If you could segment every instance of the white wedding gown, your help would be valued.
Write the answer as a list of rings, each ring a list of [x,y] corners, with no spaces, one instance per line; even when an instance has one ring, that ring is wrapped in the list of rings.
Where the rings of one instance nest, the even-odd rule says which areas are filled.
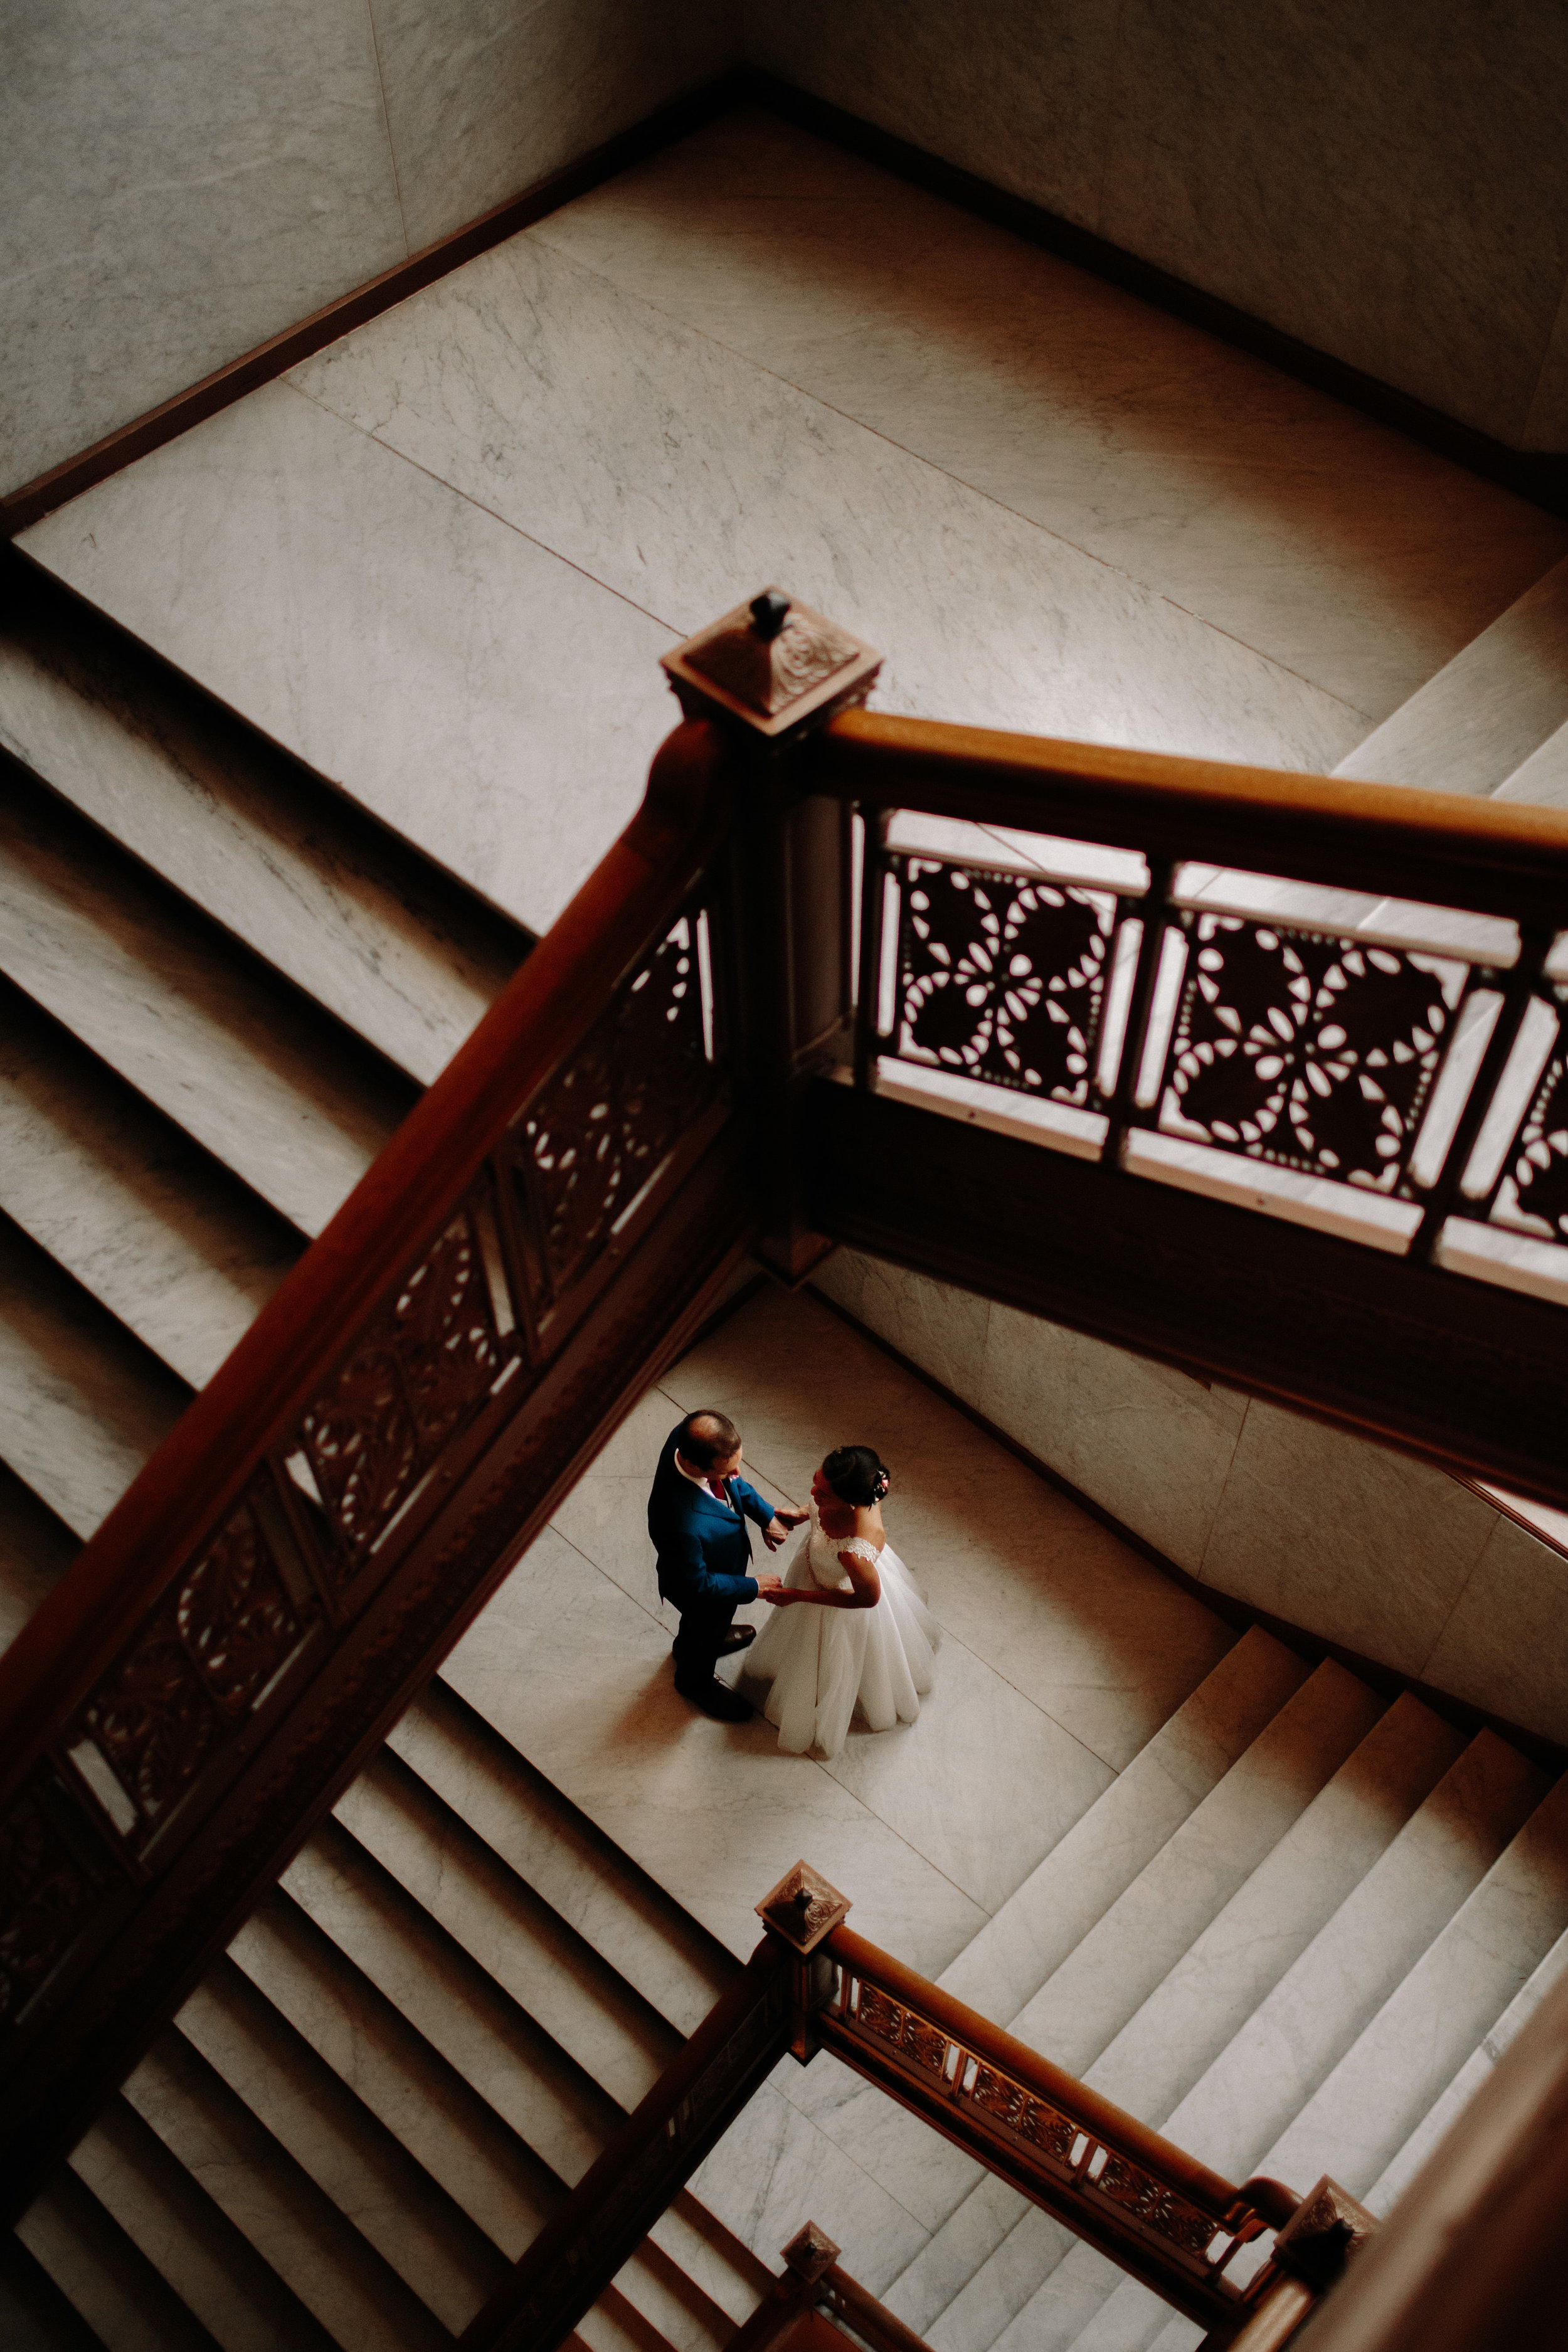
[[[877,1566],[881,1596],[873,1609],[846,1609],[805,1603],[773,1608],[744,1659],[744,1674],[773,1682],[764,1714],[779,1729],[780,1749],[797,1754],[816,1748],[830,1760],[841,1751],[857,1705],[871,1730],[880,1731],[918,1717],[920,1698],[932,1688],[932,1655],[941,1630],[916,1589],[911,1575],[889,1544],[879,1552],[863,1538],[833,1538],[823,1534],[815,1503],[811,1506],[810,1529],[783,1575],[785,1586],[849,1590],[850,1580],[840,1566],[837,1553],[849,1549]]]

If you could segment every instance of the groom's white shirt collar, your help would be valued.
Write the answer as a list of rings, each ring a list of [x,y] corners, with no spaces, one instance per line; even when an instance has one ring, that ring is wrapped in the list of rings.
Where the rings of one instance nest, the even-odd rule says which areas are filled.
[[[726,1497],[721,1498],[713,1494],[711,1485],[707,1477],[688,1468],[679,1454],[678,1449],[673,1457],[675,1466],[681,1475],[716,1501],[722,1501],[722,1507],[734,1511],[736,1507]]]

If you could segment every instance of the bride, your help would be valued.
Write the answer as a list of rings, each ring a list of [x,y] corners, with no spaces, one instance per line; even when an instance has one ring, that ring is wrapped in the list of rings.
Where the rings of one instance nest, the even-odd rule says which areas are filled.
[[[774,1612],[745,1659],[745,1675],[773,1682],[765,1716],[780,1728],[779,1748],[794,1754],[816,1748],[830,1760],[841,1751],[856,1706],[874,1732],[917,1718],[920,1698],[932,1688],[932,1654],[941,1633],[905,1567],[887,1540],[880,1507],[891,1480],[873,1448],[849,1445],[828,1454],[815,1475],[811,1493],[810,1530],[785,1572],[782,1590],[769,1596]]]

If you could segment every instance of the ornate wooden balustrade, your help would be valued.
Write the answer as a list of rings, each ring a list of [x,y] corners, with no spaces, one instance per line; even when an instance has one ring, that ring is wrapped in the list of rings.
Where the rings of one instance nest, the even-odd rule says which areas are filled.
[[[687,1341],[747,1249],[795,1281],[841,1239],[1555,1503],[1568,1503],[1563,1301],[1568,1300],[1568,815],[927,725],[853,709],[877,673],[871,651],[773,592],[668,658],[689,717],[655,761],[643,810],[0,1664],[0,2065],[7,2209],[23,2204],[452,1643],[649,1380]],[[1125,2150],[1068,2155],[1051,2193],[1145,2253],[1146,2219],[1113,2196]],[[1224,2288],[1165,2242],[1171,2291]],[[969,2053],[944,2112],[976,2121]],[[868,2049],[855,2009],[825,2027]]]
[[[826,2047],[1226,2344],[1276,2294],[1279,2265],[1270,2264],[1244,2294],[1225,2274],[1234,2254],[1268,2231],[1301,2226],[1333,2191],[1323,2182],[1306,2202],[1274,2179],[1233,2185],[842,1924],[848,1902],[803,1862],[757,1906],[768,1930],[747,1969],[516,2266],[510,2283],[473,2321],[461,2340],[470,2352],[549,2352],[565,2339],[787,2048],[804,2064]],[[836,2305],[858,2334],[858,2299],[875,2333],[880,2306],[832,2267],[839,2248],[808,2230],[786,2250],[787,2277],[734,2338],[734,2352],[765,2352],[805,2311]],[[911,2337],[890,2315],[879,2314],[890,2352],[907,2352]],[[1299,2320],[1316,2293],[1292,2273],[1290,2307]],[[1323,2226],[1352,2208],[1341,2197]]]

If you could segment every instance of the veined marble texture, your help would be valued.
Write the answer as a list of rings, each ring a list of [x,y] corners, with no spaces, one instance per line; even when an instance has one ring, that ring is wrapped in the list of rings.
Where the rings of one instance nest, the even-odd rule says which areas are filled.
[[[651,755],[678,716],[657,660],[677,634],[281,383],[269,385],[65,508],[25,536],[30,552],[531,930],[545,930],[638,806]]]
[[[6,395],[0,425],[0,488],[14,488],[398,260],[407,252],[369,12],[362,0],[260,0],[235,9],[203,0],[63,0],[63,5],[7,8],[0,94],[0,329],[6,353]]]
[[[1568,547],[1563,523],[1248,355],[773,117],[748,112],[727,118],[552,215],[533,235],[1159,593],[1376,720],[1384,718]],[[1019,31],[992,9],[983,38],[949,47],[957,83],[995,68]],[[1037,167],[1058,169],[1083,126],[1079,116],[1033,152]],[[899,33],[900,74],[910,74],[922,23],[916,9]],[[945,80],[939,97],[944,132],[923,142],[951,154],[956,112]],[[1092,13],[1052,11],[1060,50]],[[1005,180],[1004,140],[975,168]]]
[[[530,231],[477,260],[293,372],[290,383],[686,635],[772,579],[861,634],[888,656],[879,702],[929,716],[1298,767],[1326,765],[1365,730],[1360,714],[819,400],[616,286]]]
[[[0,743],[57,792],[422,1084],[437,1076],[510,975],[521,946],[493,917],[455,925],[426,880],[423,892],[400,860],[313,779],[304,779],[268,745],[257,746],[213,715],[171,707],[100,643],[62,645],[16,630],[0,638]]]

